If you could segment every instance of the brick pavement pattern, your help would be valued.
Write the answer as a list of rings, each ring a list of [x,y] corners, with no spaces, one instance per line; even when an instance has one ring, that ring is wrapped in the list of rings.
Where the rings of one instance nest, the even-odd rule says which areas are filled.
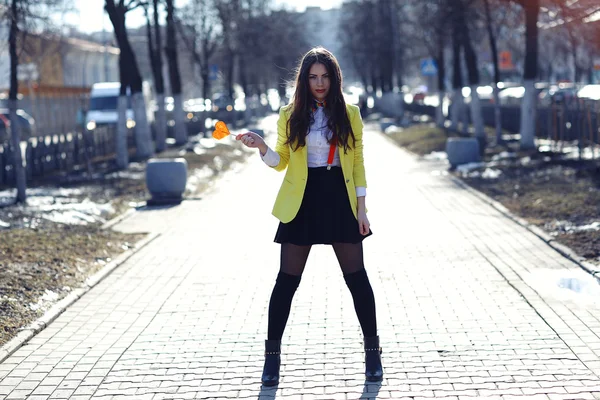
[[[367,205],[374,235],[365,241],[365,262],[376,296],[379,331],[382,340],[385,378],[381,384],[365,384],[361,333],[349,294],[330,246],[314,246],[294,302],[282,345],[282,379],[278,388],[260,388],[269,296],[278,270],[279,246],[272,241],[278,223],[269,213],[283,175],[264,166],[257,155],[221,179],[200,199],[187,201],[176,207],[140,210],[114,228],[126,232],[160,232],[160,236],[124,263],[0,366],[0,398],[13,399],[377,399],[589,399],[600,398],[600,308],[592,283],[588,294],[559,288],[559,281],[587,283],[591,278],[523,227],[510,220],[449,178],[445,161],[420,160],[395,146],[372,124],[366,125],[364,142],[368,182]],[[273,142],[276,118],[266,118],[262,125]]]

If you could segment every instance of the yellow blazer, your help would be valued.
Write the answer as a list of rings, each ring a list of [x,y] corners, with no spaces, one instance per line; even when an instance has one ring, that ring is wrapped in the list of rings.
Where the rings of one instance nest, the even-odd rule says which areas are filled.
[[[291,104],[281,108],[278,123],[278,137],[275,151],[280,155],[280,163],[273,168],[278,171],[287,170],[273,208],[272,214],[285,224],[294,219],[301,205],[308,176],[307,146],[303,146],[294,152],[290,144],[285,144],[287,140],[287,124],[291,114],[292,108]],[[345,155],[343,148],[339,147],[339,156],[350,204],[356,218],[357,216],[357,207],[356,186],[367,187],[365,173],[363,157],[363,144],[362,139],[363,125],[359,108],[354,105],[346,104],[347,112],[356,141],[354,147],[349,149]]]

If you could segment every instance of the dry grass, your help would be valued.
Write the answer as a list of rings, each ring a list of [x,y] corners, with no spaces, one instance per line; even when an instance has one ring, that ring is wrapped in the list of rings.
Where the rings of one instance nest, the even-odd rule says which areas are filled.
[[[54,303],[64,297],[73,289],[81,286],[84,281],[108,262],[140,240],[144,235],[128,235],[100,228],[100,224],[77,226],[65,225],[49,221],[32,208],[12,206],[0,209],[0,220],[11,223],[13,229],[0,230],[0,347],[17,334],[19,329],[26,326],[40,316]],[[72,202],[81,202],[88,198],[99,204],[111,202],[115,211],[106,218],[112,218],[145,201],[150,197],[145,187],[144,164],[131,164],[126,174],[97,174],[91,180],[84,177],[66,177],[64,181],[58,183],[61,187],[81,189],[81,193],[72,195]],[[240,146],[218,144],[212,148],[196,152],[191,149],[166,152],[158,157],[184,157],[188,163],[188,171],[191,176],[198,169],[209,169],[210,173],[202,184],[196,186],[193,192],[186,192],[185,196],[197,196],[205,190],[213,179],[237,162],[243,162],[250,152],[240,150]]]

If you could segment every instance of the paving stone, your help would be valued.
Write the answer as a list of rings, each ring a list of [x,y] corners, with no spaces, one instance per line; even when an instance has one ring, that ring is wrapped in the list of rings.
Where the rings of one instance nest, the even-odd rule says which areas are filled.
[[[230,398],[287,399],[470,399],[480,396],[489,399],[594,399],[600,390],[600,336],[599,305],[575,294],[565,293],[549,277],[583,277],[581,270],[528,231],[449,178],[445,161],[418,159],[396,147],[367,123],[365,134],[365,159],[369,183],[368,207],[374,235],[364,242],[365,263],[376,297],[379,333],[382,341],[385,378],[380,385],[365,385],[361,332],[350,296],[330,246],[312,248],[283,339],[282,372],[280,387],[264,388],[260,385],[269,298],[278,270],[279,248],[272,240],[278,223],[269,213],[283,175],[270,170],[254,155],[247,164],[225,175],[200,201],[185,201],[177,207],[148,209],[134,214],[114,227],[120,231],[161,233],[158,237],[120,266],[0,366],[0,398],[142,399],[226,399]],[[263,125],[269,141],[273,141],[274,116]],[[252,213],[247,213],[242,204],[252,204]]]

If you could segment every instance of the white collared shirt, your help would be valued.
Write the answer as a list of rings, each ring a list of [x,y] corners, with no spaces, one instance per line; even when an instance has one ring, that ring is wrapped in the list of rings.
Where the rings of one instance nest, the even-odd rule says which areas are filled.
[[[327,140],[331,133],[327,126],[327,118],[323,108],[319,107],[313,114],[314,118],[314,122],[310,125],[308,134],[306,138],[308,168],[324,167],[328,165],[327,163],[330,149],[330,145]],[[270,167],[274,167],[278,165],[280,161],[280,155],[268,147],[266,154],[263,156],[261,155],[262,160]],[[339,148],[336,147],[332,164],[334,166],[341,166],[339,155]],[[361,197],[366,196],[366,187],[356,187],[356,193],[357,197]]]

